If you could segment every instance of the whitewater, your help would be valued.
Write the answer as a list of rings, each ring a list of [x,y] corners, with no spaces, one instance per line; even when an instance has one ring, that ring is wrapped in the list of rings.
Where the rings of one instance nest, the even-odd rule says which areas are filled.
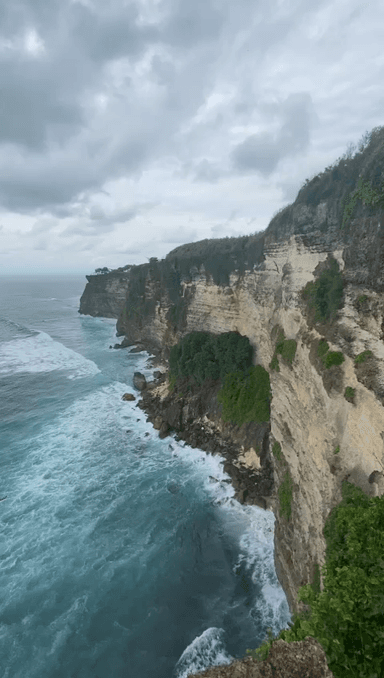
[[[2,277],[0,283],[0,671],[3,678],[184,678],[211,665],[227,664],[263,642],[269,626],[275,635],[291,621],[287,600],[275,574],[273,554],[274,513],[236,502],[228,474],[223,472],[223,460],[175,440],[173,435],[162,440],[137,405],[141,394],[133,388],[133,375],[136,370],[153,380],[149,353],[130,353],[130,349],[110,350],[116,339],[115,320],[78,315],[79,301],[86,282],[83,276]],[[135,393],[136,401],[122,401],[125,392]]]

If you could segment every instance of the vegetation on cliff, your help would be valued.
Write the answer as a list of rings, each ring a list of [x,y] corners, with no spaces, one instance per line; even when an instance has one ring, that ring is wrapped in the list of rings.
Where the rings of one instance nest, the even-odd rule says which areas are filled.
[[[230,332],[214,335],[207,332],[191,332],[183,337],[178,344],[171,347],[169,361],[170,374],[176,376],[186,376],[193,375],[195,379],[200,385],[207,379],[224,380],[227,374],[238,371],[247,372],[252,365],[253,350],[248,337],[241,335],[237,332]]]
[[[383,676],[384,662],[384,496],[369,498],[357,487],[345,481],[342,485],[342,501],[329,514],[324,529],[324,535],[327,544],[325,564],[322,569],[324,589],[321,593],[318,576],[312,585],[306,585],[300,588],[297,598],[310,606],[310,611],[293,616],[289,629],[283,629],[275,639],[269,631],[269,638],[258,649],[246,651],[260,661],[267,657],[272,643],[280,638],[288,642],[300,641],[309,636],[317,639],[325,651],[329,668],[337,678],[379,678]]]
[[[302,292],[302,298],[307,301],[309,308],[315,310],[314,322],[325,322],[329,320],[333,320],[337,311],[341,306],[343,298],[343,281],[338,262],[334,259],[331,259],[329,268],[324,269],[316,281],[311,281],[307,283]]]
[[[193,376],[197,383],[201,385],[206,379],[222,380],[222,387],[217,396],[218,402],[223,405],[222,417],[223,421],[230,421],[240,426],[245,422],[255,421],[260,422],[269,421],[271,393],[269,375],[261,365],[253,366],[252,361],[253,349],[247,337],[241,335],[237,332],[229,332],[218,335],[214,335],[204,332],[193,332],[184,336],[180,342],[171,348],[169,360],[170,374],[170,381],[172,385],[177,377]]]

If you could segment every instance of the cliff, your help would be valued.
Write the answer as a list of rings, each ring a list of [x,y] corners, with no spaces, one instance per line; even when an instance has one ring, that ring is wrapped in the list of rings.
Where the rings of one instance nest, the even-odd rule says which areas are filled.
[[[96,317],[118,318],[123,308],[126,298],[127,291],[129,286],[129,272],[132,267],[128,266],[102,274],[86,275],[87,282],[88,281],[80,300],[80,304],[79,313]]]
[[[241,499],[247,503],[258,503],[275,512],[275,568],[293,614],[306,608],[296,600],[299,587],[313,582],[317,565],[325,563],[324,524],[332,508],[341,501],[341,484],[346,478],[370,496],[383,495],[384,446],[384,218],[383,205],[384,157],[384,129],[374,131],[367,147],[353,158],[343,159],[307,183],[299,192],[295,202],[277,213],[263,233],[244,237],[202,241],[176,248],[163,260],[130,268],[128,284],[118,283],[120,302],[126,289],[126,297],[118,317],[117,330],[126,345],[138,345],[153,353],[166,368],[171,347],[192,330],[218,334],[235,330],[248,337],[254,349],[255,361],[269,371],[272,394],[270,423],[261,431],[259,426],[225,424],[221,418],[222,409],[216,401],[217,385],[211,384],[211,395],[198,416],[194,410],[195,424],[207,427],[228,439],[237,451],[237,467],[248,473],[270,469],[272,484],[261,483],[257,499],[250,491]],[[157,397],[157,406],[172,397],[169,428],[182,433],[194,395],[180,399],[180,387],[171,397],[163,384],[151,393]],[[333,292],[323,281],[338,269],[342,282],[342,301],[329,317],[316,313],[329,305]],[[104,275],[99,277],[98,296],[105,295],[105,308],[112,308],[113,292]],[[342,363],[327,364],[322,358],[325,349],[343,354]],[[294,342],[295,350],[293,357],[281,350],[281,340]],[[89,287],[87,302],[83,301],[80,311],[92,313],[92,295]],[[282,510],[282,488],[291,495],[289,510]],[[318,310],[308,300],[316,282]],[[180,403],[175,416],[175,403]]]

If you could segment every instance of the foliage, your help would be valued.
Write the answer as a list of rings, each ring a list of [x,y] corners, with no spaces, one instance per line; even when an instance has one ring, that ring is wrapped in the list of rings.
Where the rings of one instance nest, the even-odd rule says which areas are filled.
[[[342,364],[345,360],[344,356],[343,356],[342,352],[338,352],[332,351],[333,352],[328,352],[322,359],[324,364],[327,369],[334,365],[338,365]]]
[[[222,417],[223,421],[231,421],[240,426],[245,422],[255,421],[259,423],[269,421],[270,417],[270,405],[271,395],[269,373],[260,365],[250,367],[248,374],[239,371],[227,374],[224,384],[217,396],[217,401],[223,405]]]
[[[279,460],[277,461],[281,461],[281,445],[276,440],[273,446],[272,451],[273,455]]]
[[[384,496],[369,498],[356,486],[344,481],[342,485],[342,501],[329,514],[324,529],[324,536],[326,540],[326,563],[322,569],[324,591],[315,593],[313,585],[305,585],[299,589],[298,599],[311,606],[310,612],[294,615],[289,629],[283,629],[277,638],[266,641],[256,650],[246,650],[258,659],[265,659],[272,643],[278,638],[291,642],[303,640],[307,635],[316,638],[325,651],[329,668],[337,678],[381,678],[384,667],[384,532]]]
[[[340,446],[337,446],[335,450],[334,449],[334,454],[336,454],[340,452]]]
[[[278,343],[276,347],[276,353],[279,353],[285,361],[292,365],[293,359],[294,359],[297,347],[297,342],[293,338],[289,340],[284,340]]]
[[[280,371],[279,363],[278,361],[277,354],[280,354],[285,361],[291,365],[292,365],[296,352],[297,347],[297,343],[295,339],[286,340],[285,338],[284,331],[280,331],[275,348],[275,351],[271,361],[269,364],[269,368],[272,370]]]
[[[290,519],[291,513],[292,489],[293,483],[288,471],[285,475],[284,479],[279,488],[278,493],[280,504],[280,515],[284,516],[287,521]]]
[[[358,304],[361,304],[362,303],[368,298],[366,294],[359,296],[357,300]]]
[[[328,320],[333,320],[337,311],[341,305],[343,297],[343,281],[338,262],[333,258],[330,263],[330,267],[322,271],[317,281],[309,281],[302,292],[302,297],[306,299],[310,308],[315,308],[315,322],[324,322]]]
[[[279,364],[277,356],[276,351],[275,352],[270,363],[269,364],[269,368],[272,370],[276,370],[278,373],[280,370]]]
[[[344,397],[347,399],[353,399],[355,395],[355,389],[354,389],[351,387],[346,387],[344,394]]]
[[[354,360],[355,364],[363,363],[368,357],[373,355],[372,351],[370,350],[366,350],[356,356]]]
[[[96,268],[95,271],[96,274],[106,274],[110,272],[112,270],[107,267],[102,267],[104,268]]]
[[[329,345],[326,341],[325,339],[321,339],[319,342],[317,353],[318,357],[323,358],[328,351],[329,349]]]
[[[169,360],[170,371],[177,376],[187,376],[192,375],[200,385],[207,379],[222,380],[231,372],[247,372],[251,366],[253,350],[248,338],[236,332],[230,332],[217,335],[212,335],[206,332],[193,332],[184,336],[180,342],[171,348]]]
[[[358,200],[362,200],[363,205],[371,205],[369,206],[384,208],[384,194],[383,196],[384,184],[381,188],[381,191],[377,191],[373,189],[369,181],[364,182],[361,176],[358,181],[356,189],[350,194],[344,206],[343,216],[341,228],[343,228],[350,219],[354,210]]]

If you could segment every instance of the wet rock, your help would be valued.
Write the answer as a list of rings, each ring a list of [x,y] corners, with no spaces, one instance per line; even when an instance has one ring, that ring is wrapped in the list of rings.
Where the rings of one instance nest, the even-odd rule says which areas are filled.
[[[272,643],[268,658],[262,661],[247,657],[235,661],[228,665],[213,667],[195,674],[189,674],[187,678],[335,678],[328,666],[325,653],[321,645],[314,638],[307,636],[304,641],[288,643],[280,639]]]
[[[159,434],[159,438],[162,439],[166,438],[169,434],[170,428],[169,424],[167,422],[163,421],[160,428]]]
[[[133,378],[133,386],[137,389],[141,391],[145,390],[147,385],[146,379],[144,375],[143,374],[139,372],[135,372]]]
[[[122,395],[122,400],[127,401],[132,401],[136,400],[135,396],[131,393],[126,393]]]

